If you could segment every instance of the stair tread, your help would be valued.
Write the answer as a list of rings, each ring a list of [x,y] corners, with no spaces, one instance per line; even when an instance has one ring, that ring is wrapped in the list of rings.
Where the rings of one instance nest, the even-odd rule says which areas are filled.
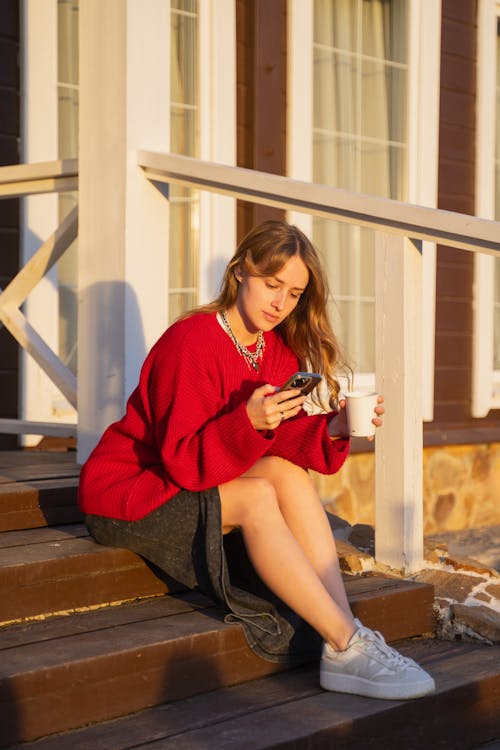
[[[49,543],[61,541],[66,542],[75,539],[85,538],[90,538],[89,532],[83,523],[62,525],[42,527],[33,529],[5,531],[0,532],[0,569],[4,564],[12,559],[9,551],[21,547],[27,550],[38,548],[39,552],[49,557],[56,552],[57,548]]]
[[[27,479],[32,479],[60,476],[79,476],[80,468],[76,461],[76,453],[68,451],[43,451],[15,450],[13,451],[1,451],[0,456],[0,483]]]
[[[0,476],[0,532],[6,532],[21,529],[30,529],[58,524],[77,522],[82,521],[83,515],[78,507],[77,498],[79,478],[72,473],[68,476],[58,476],[47,470],[47,476],[38,478],[30,476],[29,471],[23,479]],[[37,476],[43,472],[36,472]]]
[[[224,622],[224,612],[196,592],[171,595],[38,621],[20,623],[2,628],[1,635],[0,719],[13,733],[12,740],[29,739],[126,714],[157,704],[274,673],[289,666],[262,660],[249,648],[240,624]],[[419,611],[424,600],[432,601],[432,587],[370,574],[364,578],[346,577],[346,587],[354,612],[372,627],[389,622],[397,638],[421,632],[429,617],[428,612],[415,616],[413,603]],[[19,738],[10,718],[17,706],[23,717],[23,735]]]
[[[70,654],[75,637],[100,631],[114,629],[131,624],[203,609],[215,607],[211,600],[197,592],[187,592],[181,595],[160,596],[115,606],[110,606],[64,616],[19,623],[1,628],[0,652],[4,661],[10,649],[21,648],[37,644],[44,647],[47,642],[64,639]]]
[[[105,628],[115,628],[132,623],[177,614],[180,608],[184,611],[215,606],[211,600],[196,590],[182,593],[148,598],[135,602],[124,603],[119,606],[105,606],[85,612],[70,613],[66,615],[50,617],[41,620],[27,621],[7,625],[0,630],[1,634],[0,652],[29,643],[67,637]],[[429,589],[425,584],[416,584],[375,574],[364,577],[345,576],[345,586],[351,604],[396,592]],[[146,564],[138,557],[137,564]],[[125,550],[126,554],[134,555]]]
[[[414,639],[397,644],[402,653],[415,659],[434,675],[437,692],[419,699],[408,701],[384,701],[322,691],[318,683],[317,665],[292,670],[231,687],[225,687],[180,701],[151,708],[126,717],[17,746],[23,750],[107,750],[125,750],[129,748],[156,750],[207,748],[250,750],[264,750],[275,747],[325,747],[358,748],[369,744],[370,748],[401,748],[448,747],[456,749],[500,736],[500,647],[422,639]]]
[[[83,523],[26,530],[0,532],[0,623],[7,623],[32,617],[46,615],[166,593],[180,591],[182,587],[158,573],[139,556],[127,549],[107,547],[96,543],[89,535]],[[427,584],[406,581],[381,575],[347,576],[350,599],[364,608],[365,616],[378,616],[377,610],[388,611],[399,600],[400,617],[413,617],[414,613],[407,613],[405,596],[420,596],[416,609],[432,607],[432,587]],[[386,636],[391,639],[426,631],[388,632]]]

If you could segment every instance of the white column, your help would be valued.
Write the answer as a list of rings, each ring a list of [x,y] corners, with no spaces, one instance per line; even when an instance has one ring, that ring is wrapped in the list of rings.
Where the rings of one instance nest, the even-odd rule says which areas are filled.
[[[168,269],[168,204],[161,191],[145,178],[137,164],[136,152],[139,147],[167,151],[169,132],[169,4],[159,0],[149,0],[146,9],[141,0],[86,0],[80,7],[79,265],[78,434],[78,461],[84,461],[106,427],[123,413],[128,396],[135,385],[144,356],[166,325]]]
[[[376,475],[375,552],[377,560],[395,569],[411,572],[420,569],[423,559],[423,467],[422,372],[421,362],[422,340],[422,270],[421,243],[378,232],[376,236],[376,388],[384,395],[386,412],[383,427],[376,432]]]

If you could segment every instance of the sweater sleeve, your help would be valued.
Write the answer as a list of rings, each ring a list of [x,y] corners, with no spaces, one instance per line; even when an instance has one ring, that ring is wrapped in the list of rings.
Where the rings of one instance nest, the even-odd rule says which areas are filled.
[[[236,478],[246,471],[265,453],[274,436],[263,435],[255,430],[247,416],[245,394],[230,399],[224,391],[226,381],[220,359],[203,350],[204,344],[189,334],[181,341],[178,337],[178,332],[174,330],[174,335],[158,350],[148,378],[148,399],[155,436],[165,473],[175,484],[188,490],[197,491],[218,485]]]
[[[302,409],[297,416],[283,422],[275,431],[275,439],[268,448],[267,455],[278,455],[306,469],[310,469],[323,474],[333,474],[339,470],[348,456],[350,444],[349,438],[339,438],[333,441],[328,434],[328,424],[331,414],[323,414],[309,415]]]

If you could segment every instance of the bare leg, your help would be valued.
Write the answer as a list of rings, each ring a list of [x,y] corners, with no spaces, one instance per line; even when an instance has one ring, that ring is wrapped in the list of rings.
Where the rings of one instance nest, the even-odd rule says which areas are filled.
[[[235,527],[241,529],[249,556],[257,572],[270,589],[319,632],[321,636],[337,650],[343,650],[356,629],[352,616],[339,606],[325,587],[310,561],[288,526],[280,509],[274,487],[268,479],[246,476],[219,486],[221,501],[223,530],[224,534]]]
[[[352,617],[351,611],[341,574],[335,542],[328,520],[315,487],[308,473],[301,468],[280,457],[264,457],[244,476],[258,476],[268,479],[274,487],[280,509],[287,525],[300,545],[329,593],[348,616]]]

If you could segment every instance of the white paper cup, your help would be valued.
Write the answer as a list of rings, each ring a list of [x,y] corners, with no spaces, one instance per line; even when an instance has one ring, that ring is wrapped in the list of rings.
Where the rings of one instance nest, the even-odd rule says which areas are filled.
[[[374,409],[377,404],[378,392],[357,391],[346,392],[344,396],[346,403],[346,412],[349,434],[356,437],[371,436],[375,434],[375,425],[371,422],[376,416]]]

